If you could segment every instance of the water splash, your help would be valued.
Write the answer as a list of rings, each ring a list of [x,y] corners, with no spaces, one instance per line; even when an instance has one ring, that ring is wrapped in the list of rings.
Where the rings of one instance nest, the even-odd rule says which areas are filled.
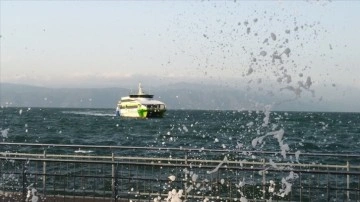
[[[181,198],[183,193],[183,190],[181,189],[178,191],[175,190],[177,189],[172,189],[172,191],[169,191],[168,194],[168,198],[165,200],[168,202],[182,202]]]
[[[282,188],[278,191],[280,192],[276,194],[279,196],[284,197],[290,193],[292,189],[292,182],[299,177],[298,174],[297,174],[292,171],[291,170],[289,174],[286,178],[282,178],[281,183],[282,181]]]
[[[170,181],[175,181],[176,177],[173,175],[169,176],[168,179],[172,180]]]
[[[1,136],[4,138],[3,140],[4,142],[6,137],[7,139],[8,137],[8,133],[10,129],[9,128],[2,130],[0,127],[1,132]]]
[[[210,171],[207,171],[207,174],[211,174],[217,172],[220,167],[225,163],[229,162],[228,161],[227,157],[225,156],[222,162],[219,163],[217,167]]]
[[[74,153],[79,153],[86,154],[91,153],[94,151],[88,150],[83,150],[79,148],[79,149],[74,151]]]
[[[39,201],[39,196],[37,196],[37,190],[31,186],[33,186],[33,184],[31,184],[31,185],[27,187],[28,192],[27,190],[27,192],[26,201],[37,202]]]

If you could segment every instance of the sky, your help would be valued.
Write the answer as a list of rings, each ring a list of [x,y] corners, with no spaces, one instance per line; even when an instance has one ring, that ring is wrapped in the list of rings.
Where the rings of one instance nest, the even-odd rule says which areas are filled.
[[[312,96],[319,100],[323,99],[354,100],[360,92],[360,38],[360,1],[355,1],[0,1],[0,39],[1,45],[0,82],[25,84],[49,87],[118,87],[147,78],[151,85],[164,84],[175,82],[202,82],[249,89],[255,91],[261,91],[279,96],[286,92],[292,93],[294,97]]]

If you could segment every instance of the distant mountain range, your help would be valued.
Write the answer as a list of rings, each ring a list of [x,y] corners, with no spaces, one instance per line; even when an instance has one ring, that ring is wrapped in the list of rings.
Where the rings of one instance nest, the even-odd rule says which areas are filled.
[[[0,102],[1,106],[20,107],[40,107],[63,108],[115,108],[118,101],[122,96],[127,96],[131,90],[127,88],[50,88],[16,84],[2,83],[0,87]],[[248,92],[243,90],[215,85],[187,83],[175,83],[177,84],[165,85],[156,87],[156,89],[152,88],[150,92],[145,88],[144,90],[156,96],[153,97],[166,103],[168,109],[188,109],[211,110],[243,110],[254,109],[261,110],[265,104],[273,104],[278,98],[260,93]],[[298,100],[289,102],[285,102],[279,105],[274,105],[272,109],[275,110],[300,111],[333,111],[331,106],[326,105],[310,101]]]

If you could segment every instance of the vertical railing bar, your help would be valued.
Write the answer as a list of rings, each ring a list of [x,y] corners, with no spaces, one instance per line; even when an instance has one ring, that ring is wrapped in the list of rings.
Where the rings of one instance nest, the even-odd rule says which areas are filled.
[[[350,177],[351,176],[347,175],[347,189],[351,188],[350,187]],[[350,170],[350,164],[348,160],[347,161],[346,166],[348,173]],[[347,192],[347,201],[350,201],[350,193],[348,189]]]
[[[54,187],[56,183],[56,186],[60,186],[60,180],[64,174],[62,171],[63,169],[62,170],[64,162],[59,162],[59,166],[57,166],[58,170],[56,171],[60,174],[59,175],[58,177],[54,176],[53,175],[54,181]],[[58,178],[58,180],[55,179]]]
[[[124,164],[120,164],[120,171],[117,171],[118,173],[120,172],[120,182],[118,179],[118,188],[119,186],[118,190],[120,187],[120,193],[124,192],[123,191],[122,188],[125,183],[124,184],[125,179],[122,179],[122,175],[123,176],[127,177],[125,176],[126,172],[126,169]]]
[[[81,167],[80,171],[81,169],[80,176],[81,180],[80,191],[82,190],[82,191],[83,198],[82,196],[83,200],[85,195],[84,188],[84,181],[85,177],[84,177],[86,173],[86,171],[84,171],[84,164],[86,163],[80,163]]]
[[[69,169],[70,171],[69,167],[69,163],[66,163],[67,174],[66,179],[66,187],[70,187],[71,185],[71,178],[69,178],[69,172],[70,174]]]
[[[35,173],[33,174],[35,178],[34,181],[34,188],[37,189],[38,189],[37,184],[38,186],[38,170],[39,168],[37,160],[35,163],[34,161],[35,165]]]
[[[360,198],[360,176],[358,176],[358,189],[357,194],[358,192],[357,196],[358,194],[358,201]]]
[[[236,185],[239,181],[238,174],[239,174],[237,169],[235,172],[235,188],[236,186]],[[235,196],[233,197],[236,197],[236,194],[234,194]],[[236,190],[235,193],[237,193]]]
[[[2,170],[3,169],[0,169],[0,178],[2,181],[3,177]],[[4,160],[0,159],[0,164],[1,168],[2,168],[3,165],[3,161]],[[4,187],[5,183],[2,183],[3,187],[2,185],[2,190],[6,191],[5,190]],[[5,169],[4,168],[4,170],[5,170]]]
[[[86,184],[85,182],[86,187],[84,188],[86,188],[86,192],[90,191],[91,190],[91,186],[90,183],[92,179],[92,171],[94,166],[96,166],[96,164],[88,164],[88,176],[86,180]],[[96,193],[93,193],[93,198],[95,194]]]
[[[151,180],[150,182],[149,180],[148,185],[150,188],[150,192],[153,193],[154,191],[153,187],[154,187],[156,186],[151,186]],[[151,176],[155,176],[154,173],[154,166],[151,166]],[[149,193],[149,202],[150,202],[150,197],[151,199],[150,195],[151,196]]]
[[[74,172],[73,177],[73,201],[75,201],[75,194],[76,188],[75,190],[76,187],[76,183],[75,185],[76,180],[76,176]],[[73,170],[76,171],[76,165],[77,164],[73,163],[73,168],[74,166]]]
[[[63,194],[64,192],[63,197],[63,201],[65,201],[66,187],[67,189],[68,181],[68,175],[67,177],[68,173],[68,164],[66,164],[66,168],[67,168],[66,172],[66,176],[64,172],[63,177]]]
[[[232,183],[231,179],[228,178],[228,181],[230,189],[230,193],[229,198],[230,196],[230,202],[232,202],[233,201],[232,196]]]
[[[265,160],[263,157],[262,161],[263,165],[262,177],[262,181],[263,195],[263,199],[265,199],[265,198],[266,190],[265,192],[266,182],[265,170],[266,162],[265,164]]]
[[[338,181],[338,175],[335,175],[335,185],[336,189],[335,193],[336,201],[338,197],[338,183],[337,185]],[[338,171],[338,167],[336,167],[336,171]]]
[[[89,173],[89,169],[91,169],[91,164],[84,164],[82,171],[83,170],[84,170],[83,179],[83,187],[82,185],[83,195],[84,197],[82,198],[85,198],[87,189],[86,186],[87,186],[88,178],[86,175],[90,176],[88,175]]]
[[[44,149],[43,156],[44,159],[43,164],[43,194],[45,198],[46,196],[46,149]]]
[[[299,176],[300,190],[300,201],[302,201],[302,174],[300,171]]]
[[[146,191],[146,182],[148,181],[144,181],[143,184],[143,189],[142,187],[143,191],[141,192],[145,193]],[[146,176],[145,171],[146,167],[143,167],[143,172],[142,175],[144,179]]]
[[[106,178],[104,177],[102,181],[103,183],[102,188],[103,186],[103,196],[105,196],[106,190],[106,185],[105,187],[106,183]],[[103,176],[106,176],[107,173],[105,173],[105,170],[107,170],[103,168],[107,166],[103,164],[102,163],[102,168],[101,173],[102,171]]]
[[[119,164],[117,161],[116,165],[114,177],[115,192],[115,202],[117,202],[118,196],[117,197],[118,193],[118,168]]]
[[[317,176],[317,180],[316,184],[317,182],[317,189],[318,187],[317,191],[318,190],[322,188],[321,186],[320,179],[322,174],[318,174],[315,176]],[[319,170],[320,168],[321,167],[316,168]]]
[[[114,152],[112,152],[112,159],[111,157],[112,161],[112,165],[111,163],[112,169],[111,177],[112,181],[111,179],[112,194],[115,201],[116,201],[115,188],[115,167],[114,160],[115,160],[114,156]]]
[[[22,166],[22,200],[24,201],[26,200],[26,196],[27,192],[26,191],[26,187],[25,182],[26,184],[26,178],[25,180],[26,176],[25,177],[26,173],[25,168],[26,161],[23,161]]]
[[[140,179],[139,174],[139,166],[136,166],[136,175],[134,175]],[[134,191],[139,191],[139,181],[141,180],[136,180],[136,190]],[[140,196],[138,195],[137,195],[138,197]]]
[[[312,180],[312,174],[310,174],[311,176],[309,176],[309,180],[308,193],[308,197],[311,201],[311,192]]]
[[[331,199],[330,198],[329,193],[330,186],[329,181],[329,174],[327,174],[327,200]],[[328,172],[329,171],[329,167],[327,167]]]
[[[185,165],[188,165],[188,151],[187,150],[183,151],[185,152],[185,160],[184,158]],[[185,183],[185,192],[184,190],[185,195],[184,196],[185,200],[187,200],[188,195],[186,191],[187,189],[187,183]]]
[[[288,196],[288,202],[291,202],[291,200],[293,192],[291,191],[289,195]]]
[[[103,194],[103,199],[105,196],[105,181],[106,177],[105,179],[106,173],[104,171],[105,169],[104,168],[105,164],[100,164],[100,170],[102,177],[100,180],[101,180],[102,184],[102,186],[100,183],[96,185],[100,188],[100,187],[103,189],[98,189],[98,190],[100,194],[102,190]]]
[[[95,193],[96,189],[96,180],[97,182],[96,178],[93,178],[93,191],[94,195],[93,198],[94,200],[96,195],[97,197],[96,191]],[[99,164],[96,164],[95,173],[98,172],[98,168]]]
[[[53,187],[52,191],[53,189],[53,195],[55,199],[55,184],[54,186],[55,180],[55,175],[52,175],[53,182],[53,186],[51,187]],[[56,167],[56,163],[54,163],[55,165]],[[51,176],[51,175],[50,174],[50,176]],[[51,179],[51,178],[50,177],[50,179]]]
[[[255,171],[252,171],[252,181],[255,181]],[[253,192],[252,196],[255,197],[255,186],[252,186],[252,192]],[[254,161],[253,160],[253,162],[254,162]]]
[[[127,166],[128,176],[127,185],[129,186],[131,182],[131,173],[132,175],[130,167],[132,166],[128,165]],[[128,190],[126,190],[127,192],[127,198],[129,202],[130,200],[130,195]]]
[[[100,186],[101,188],[101,183],[99,182],[101,182],[103,178],[102,179],[103,172],[102,174],[101,166],[102,164],[100,163],[98,164],[97,165],[95,171],[96,175],[98,175],[102,177],[100,178],[94,178],[93,181],[93,192],[95,193],[94,195],[95,197],[99,197],[100,198],[99,192],[100,193],[101,191]]]
[[[360,176],[358,176],[358,187],[357,194],[358,192],[357,196],[358,198],[357,199],[359,202],[360,196]]]

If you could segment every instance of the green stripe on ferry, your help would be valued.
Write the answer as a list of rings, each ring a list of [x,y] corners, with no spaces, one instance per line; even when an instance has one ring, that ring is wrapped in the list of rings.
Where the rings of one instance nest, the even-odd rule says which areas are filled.
[[[147,111],[148,113],[147,109],[140,108],[139,110],[138,108],[138,111],[139,117],[144,118],[147,116]]]

